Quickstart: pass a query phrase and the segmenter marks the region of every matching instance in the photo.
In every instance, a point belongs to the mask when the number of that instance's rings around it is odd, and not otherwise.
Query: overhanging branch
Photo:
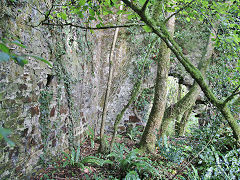
[[[87,27],[83,26],[70,23],[61,24],[53,23],[43,22],[42,25],[46,25],[59,26],[69,26],[76,27],[81,29],[90,30],[95,30],[108,29],[123,28],[131,27],[136,26],[144,26],[144,24],[135,24],[137,23],[132,24],[118,25],[107,26],[99,27]]]

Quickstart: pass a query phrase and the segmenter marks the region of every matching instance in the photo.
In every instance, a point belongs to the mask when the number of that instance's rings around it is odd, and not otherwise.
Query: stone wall
[[[19,38],[28,48],[21,48],[14,45],[10,45],[12,51],[19,54],[23,53],[36,55],[45,58],[53,64],[53,68],[42,62],[29,57],[29,63],[23,67],[21,67],[12,61],[0,64],[0,114],[2,118],[0,125],[12,131],[11,140],[15,143],[15,147],[11,147],[3,140],[1,140],[0,161],[0,179],[8,178],[13,179],[15,177],[24,179],[36,169],[40,160],[45,161],[70,147],[79,145],[84,131],[88,126],[99,127],[100,122],[104,96],[108,74],[108,59],[114,32],[114,30],[99,30],[92,34],[83,30],[70,27],[30,26],[31,25],[37,25],[44,17],[38,10],[45,11],[49,2],[36,1],[33,8],[31,4],[24,1],[17,1],[14,4],[9,1],[1,1],[0,36],[6,38],[13,40],[9,35]],[[128,78],[131,70],[131,60],[128,56],[125,34],[121,30],[114,58],[114,79],[109,106],[107,126],[110,127],[116,115],[127,101],[129,97],[133,82]],[[124,118],[127,119],[131,111],[128,111]]]

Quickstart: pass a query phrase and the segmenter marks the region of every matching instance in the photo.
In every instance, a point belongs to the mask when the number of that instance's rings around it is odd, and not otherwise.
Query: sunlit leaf
[[[58,17],[60,17],[64,20],[67,20],[67,16],[66,13],[62,12],[60,12]]]
[[[144,27],[143,25],[143,29],[147,32],[152,32],[152,30],[149,26],[145,25]]]
[[[143,4],[147,1],[145,0],[139,0],[139,2],[141,5],[145,5]]]
[[[186,17],[187,22],[190,22],[191,21],[189,17]]]
[[[0,50],[5,53],[9,53],[9,48],[5,45],[6,44],[0,43]]]
[[[128,20],[130,20],[136,17],[136,15],[134,14],[130,15],[128,15]]]
[[[87,0],[79,0],[78,3],[78,5],[82,6],[85,5],[86,1]]]

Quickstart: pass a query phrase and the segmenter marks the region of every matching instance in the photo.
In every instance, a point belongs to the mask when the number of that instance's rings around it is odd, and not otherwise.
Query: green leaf
[[[147,32],[152,32],[152,30],[149,26],[145,25],[144,27],[143,25],[143,29]]]
[[[3,52],[0,51],[0,63],[3,62],[9,61],[10,57],[7,53]]]
[[[123,10],[119,10],[117,13],[117,15],[119,15],[123,13],[124,11]]]
[[[69,161],[65,161],[63,164],[63,167],[67,167],[65,166],[69,165]]]
[[[144,4],[146,0],[139,0],[140,5],[144,5]]]
[[[103,11],[103,15],[108,15],[110,13],[107,11]]]
[[[16,144],[10,140],[7,136],[9,136],[11,133],[11,131],[7,129],[0,127],[0,138],[2,138],[3,137],[7,143],[11,146],[14,146]]]
[[[85,5],[86,1],[87,0],[79,0],[78,3],[78,5],[82,6]]]
[[[70,158],[69,154],[68,154],[64,152],[62,152],[67,159],[70,160]]]
[[[89,20],[95,20],[97,19],[93,16],[89,16]]]
[[[130,15],[129,14],[127,18],[129,19],[127,20],[130,20],[136,17],[136,15],[134,14]]]
[[[58,18],[60,16],[63,20],[67,20],[67,16],[66,13],[62,12],[60,12]]]
[[[79,17],[80,18],[84,18],[84,16],[82,12],[83,11],[78,11],[78,13],[77,13]]]
[[[17,40],[13,41],[11,43],[23,48],[27,48],[27,46],[26,46],[22,44],[20,44],[22,43]]]
[[[73,148],[71,155],[71,164],[74,165],[75,163],[75,155],[76,153],[74,149]]]
[[[27,61],[25,58],[18,56],[12,56],[12,57],[15,61],[16,63],[22,67],[24,67],[24,65],[28,63],[28,59]]]
[[[95,26],[98,28],[102,27],[100,23]]]
[[[48,16],[50,17],[48,18],[53,19],[53,16],[51,15]]]
[[[47,64],[51,67],[52,67],[52,64],[47,60],[41,57],[40,57],[33,55],[27,55],[41,61]]]
[[[188,17],[186,17],[187,22],[190,22],[190,18]]]
[[[95,11],[91,9],[89,9],[89,12],[91,16],[95,16]]]
[[[5,45],[6,44],[0,43],[0,50],[5,53],[9,53],[9,48]]]
[[[140,180],[140,178],[137,172],[135,171],[129,171],[127,175],[125,176],[124,180]]]

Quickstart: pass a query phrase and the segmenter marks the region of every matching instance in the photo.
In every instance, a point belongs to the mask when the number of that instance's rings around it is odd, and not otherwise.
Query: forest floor
[[[84,159],[88,157],[95,157],[97,160],[101,159],[106,162],[112,162],[110,163],[104,163],[101,165],[97,165],[89,161],[91,163],[83,163],[83,161],[77,162],[73,159],[76,153],[65,152],[57,157],[54,158],[53,162],[48,163],[44,168],[40,169],[35,173],[31,179],[44,179],[48,180],[53,179],[59,180],[96,179],[164,179],[181,179],[185,176],[187,172],[186,167],[187,162],[184,160],[178,161],[173,162],[158,153],[158,149],[156,147],[156,154],[142,154],[135,153],[134,149],[137,149],[136,144],[139,140],[139,136],[132,137],[128,135],[120,135],[116,140],[116,144],[120,149],[116,149],[112,156],[99,154],[98,151],[99,144],[97,140],[93,142],[93,139],[89,138],[81,145],[80,159]],[[153,172],[154,170],[158,170],[159,175],[154,177]],[[127,173],[131,172],[129,178],[126,178]],[[134,171],[138,172],[137,177]],[[106,140],[110,143],[110,138]],[[127,155],[131,153],[131,156]],[[152,172],[151,167],[153,170]],[[147,173],[145,172],[150,171]]]

